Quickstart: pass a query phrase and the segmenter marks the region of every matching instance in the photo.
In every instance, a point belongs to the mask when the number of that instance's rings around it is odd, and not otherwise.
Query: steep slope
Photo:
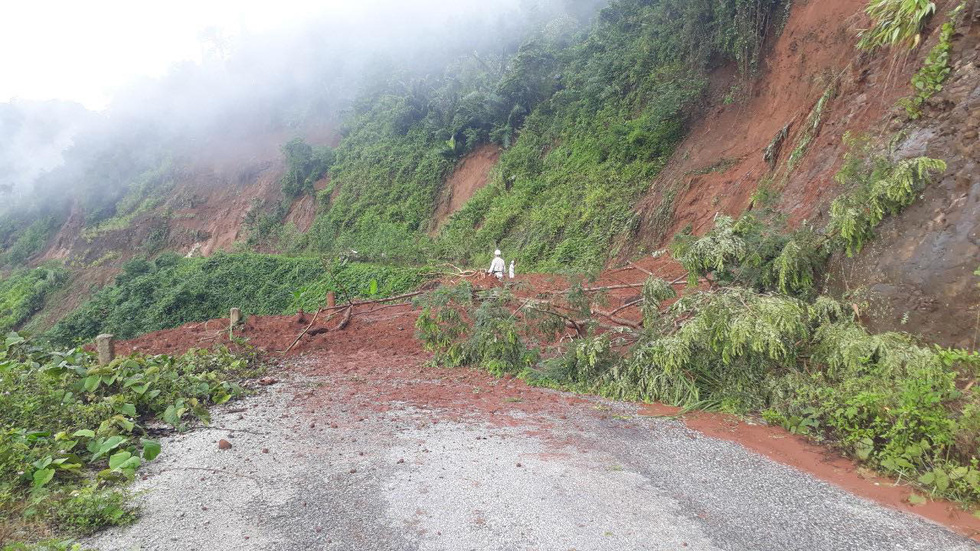
[[[699,235],[712,227],[716,214],[738,215],[749,209],[770,206],[787,214],[792,225],[806,220],[823,225],[830,202],[842,189],[833,180],[848,150],[844,135],[867,135],[883,144],[898,135],[895,159],[924,155],[945,160],[950,168],[910,211],[886,223],[878,241],[854,259],[838,258],[832,281],[837,293],[856,296],[867,322],[876,329],[906,330],[911,328],[939,342],[961,346],[975,345],[976,315],[980,293],[971,274],[980,262],[977,235],[979,179],[977,172],[976,99],[980,78],[977,73],[977,26],[967,15],[954,39],[952,80],[920,121],[909,121],[896,102],[912,92],[909,80],[938,39],[943,15],[931,23],[924,44],[910,54],[900,52],[869,55],[855,50],[856,36],[869,23],[863,11],[867,3],[859,0],[835,0],[795,4],[785,27],[768,56],[760,78],[746,83],[723,73],[716,74],[713,93],[716,106],[697,122],[637,208],[642,220],[636,241],[621,256],[663,248],[675,234],[688,229]],[[938,14],[946,14],[960,2],[938,2]],[[731,89],[746,99],[729,104],[723,98]],[[766,159],[769,147],[775,154]]]
[[[478,148],[461,160],[445,183],[432,220],[433,228],[431,233],[435,235],[448,218],[461,209],[477,192],[488,184],[491,170],[495,167],[500,157],[500,148],[492,144],[488,144]]]

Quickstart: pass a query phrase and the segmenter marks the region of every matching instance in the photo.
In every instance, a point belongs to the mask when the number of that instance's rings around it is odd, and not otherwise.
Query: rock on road
[[[105,532],[83,544],[105,550],[408,550],[529,549],[552,550],[778,550],[962,550],[978,548],[974,543],[924,519],[873,504],[804,473],[762,457],[734,443],[707,437],[674,420],[636,416],[636,406],[535,389],[525,398],[498,398],[489,414],[483,406],[494,399],[495,383],[485,377],[476,382],[439,375],[447,370],[360,371],[341,365],[327,370],[301,369],[279,375],[280,381],[257,395],[215,411],[212,426],[165,439],[162,456],[144,468],[136,485],[144,516],[133,526]],[[410,399],[413,389],[439,389],[447,401]],[[521,406],[524,401],[556,398],[555,406],[541,411]],[[231,442],[231,449],[218,449],[219,438]],[[309,366],[329,360],[303,359]]]

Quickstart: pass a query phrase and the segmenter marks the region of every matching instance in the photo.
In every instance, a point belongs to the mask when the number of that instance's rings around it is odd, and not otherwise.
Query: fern
[[[645,282],[643,287],[641,296],[643,301],[641,309],[645,327],[653,327],[660,314],[660,304],[664,301],[672,299],[677,296],[675,291],[671,285],[666,281],[660,278],[650,277]]]
[[[691,285],[696,285],[698,278],[711,273],[725,273],[726,269],[739,262],[744,258],[746,251],[746,242],[737,233],[734,220],[727,216],[717,216],[714,230],[703,237],[690,243],[679,242],[673,252],[683,266],[688,272]]]
[[[913,202],[929,182],[932,174],[944,172],[947,164],[941,160],[924,157],[908,159],[892,164],[880,157],[871,161],[872,168],[863,168],[843,170],[837,175],[838,182],[847,185],[852,185],[854,189],[841,195],[832,203],[827,233],[843,240],[848,255],[852,256],[861,250],[863,246],[874,234],[874,229],[889,215],[896,215]]]

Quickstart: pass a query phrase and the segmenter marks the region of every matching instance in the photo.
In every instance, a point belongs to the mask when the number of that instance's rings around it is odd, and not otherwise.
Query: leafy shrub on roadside
[[[828,253],[822,244],[822,239],[806,225],[789,234],[781,225],[757,217],[749,213],[736,221],[726,216],[719,216],[713,229],[700,238],[681,235],[674,242],[673,253],[688,272],[691,284],[710,274],[717,283],[736,283],[759,291],[772,290],[795,296],[805,296],[812,294],[822,272]]]
[[[226,350],[189,352],[180,358],[165,356],[119,358],[107,366],[98,366],[93,354],[79,349],[60,351],[38,346],[15,333],[10,333],[0,347],[0,533],[15,540],[36,538],[38,534],[26,534],[18,527],[41,522],[51,531],[67,534],[86,534],[106,526],[124,524],[135,517],[121,483],[132,480],[138,467],[160,454],[161,446],[147,431],[146,422],[158,418],[177,429],[184,428],[191,417],[207,421],[207,406],[224,402],[243,393],[236,381],[257,371],[252,357],[234,355]]]
[[[423,308],[416,324],[417,332],[427,350],[435,353],[435,362],[450,366],[473,365],[479,366],[494,374],[519,373],[536,362],[538,355],[525,345],[525,336],[518,333],[518,321],[505,307],[509,301],[507,295],[496,290],[484,294],[484,300],[477,302],[473,300],[474,289],[468,284],[464,284],[454,287],[440,288],[419,301]]]

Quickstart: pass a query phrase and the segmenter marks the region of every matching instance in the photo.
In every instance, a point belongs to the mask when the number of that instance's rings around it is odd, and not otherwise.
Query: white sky
[[[5,5],[0,22],[0,103],[16,98],[28,100],[58,99],[76,101],[91,109],[105,109],[115,90],[140,77],[159,77],[179,61],[201,61],[204,50],[201,39],[209,29],[217,29],[220,35],[231,37],[264,32],[299,24],[317,15],[344,18],[390,10],[394,7],[444,11],[443,7],[477,2],[436,0],[323,0],[318,2],[298,0],[156,0],[22,0]]]

